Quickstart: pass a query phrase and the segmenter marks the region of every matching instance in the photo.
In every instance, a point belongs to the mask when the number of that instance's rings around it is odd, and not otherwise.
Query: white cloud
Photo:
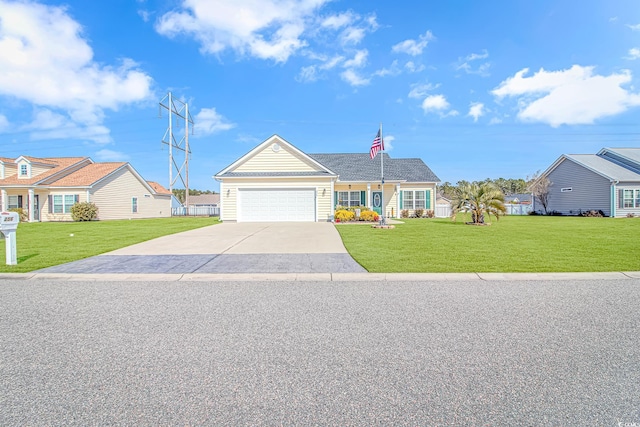
[[[296,75],[296,80],[303,83],[318,81],[318,76],[316,66],[310,66],[302,67],[297,77]]]
[[[640,59],[640,48],[631,48],[628,52],[628,57],[627,55],[626,59],[633,60]]]
[[[342,32],[341,39],[341,43],[344,45],[357,45],[362,41],[365,36],[365,29],[356,27],[349,27]]]
[[[124,153],[107,149],[103,149],[95,153],[95,157],[97,161],[104,162],[128,162],[130,158]]]
[[[393,146],[392,144],[395,139],[395,137],[391,135],[385,135],[383,136],[384,140],[384,147],[386,152],[392,151],[394,147]]]
[[[495,117],[494,117],[489,121],[489,125],[494,125],[502,123],[502,119]]]
[[[370,84],[370,79],[363,77],[354,70],[348,69],[341,73],[341,78],[348,83],[353,86],[364,86]]]
[[[429,92],[438,88],[441,85],[439,84],[424,83],[426,84],[415,84],[411,85],[411,90],[408,95],[409,98],[413,98],[420,99],[425,97]]]
[[[412,56],[416,56],[422,54],[423,50],[427,47],[429,41],[433,40],[434,37],[431,31],[427,31],[424,35],[420,35],[418,41],[412,39],[408,39],[396,44],[392,47],[392,51],[396,53],[405,53]]]
[[[64,129],[50,129],[47,122],[39,122],[42,116],[26,127],[32,129],[43,129],[48,131],[31,137],[38,138],[48,134],[52,137],[92,139],[96,142],[109,142],[108,130],[102,126],[105,109],[117,110],[119,106],[150,99],[152,78],[139,69],[133,61],[124,59],[118,67],[103,66],[93,61],[93,51],[84,38],[81,26],[68,15],[65,8],[26,2],[10,2],[0,0],[0,90],[0,94],[28,102],[53,114],[65,117]]]
[[[357,50],[355,54],[353,59],[345,61],[343,65],[344,68],[361,68],[366,64],[368,55],[368,51],[365,49],[361,50]]]
[[[347,26],[354,22],[356,18],[354,14],[350,12],[346,12],[340,14],[332,15],[324,19],[321,23],[321,27],[327,27],[333,29],[339,29],[343,27]]]
[[[344,61],[344,57],[340,55],[337,55],[332,58],[327,60],[322,64],[321,63],[320,68],[326,70],[331,69],[335,67]]]
[[[627,25],[631,30],[636,31],[640,31],[640,24],[637,24],[633,25]]]
[[[186,34],[195,38],[201,45],[201,50],[205,53],[217,54],[227,49],[232,49],[241,54],[247,54],[263,59],[269,59],[279,62],[286,62],[290,56],[308,44],[302,37],[314,14],[329,0],[238,0],[231,2],[224,0],[184,0],[181,9],[164,14],[156,24],[156,31],[168,37]]]
[[[398,61],[394,60],[389,68],[383,68],[374,72],[374,75],[381,77],[388,76],[388,75],[393,76],[399,75],[401,72],[401,70],[398,65]]]
[[[541,69],[531,77],[525,77],[529,70],[525,68],[501,83],[492,93],[499,99],[510,97],[518,97],[519,107],[518,118],[527,121],[547,123],[555,128],[563,124],[591,124],[597,119],[622,113],[632,107],[640,105],[640,94],[630,92],[622,87],[632,81],[631,72],[627,70],[607,76],[594,74],[594,67],[575,65],[569,69],[558,71],[547,71]]]
[[[456,70],[462,70],[469,74],[476,74],[484,77],[488,77],[490,75],[488,71],[491,65],[490,62],[484,62],[474,67],[474,62],[480,61],[488,58],[489,56],[488,52],[485,48],[482,53],[473,53],[468,55],[464,58],[458,58],[458,63],[456,66]]]
[[[444,96],[440,94],[436,95],[427,96],[423,101],[421,106],[425,113],[437,111],[441,111],[449,109],[450,105]]]
[[[229,130],[235,127],[236,125],[227,121],[228,120],[218,113],[215,108],[204,108],[194,117],[195,127],[195,133],[201,136],[204,135],[209,135],[217,132]]]
[[[413,61],[408,61],[404,66],[407,71],[411,73],[416,73],[424,70],[425,66],[421,64],[420,65],[416,65]]]
[[[476,122],[477,122],[479,117],[480,117],[484,115],[484,104],[479,102],[475,102],[477,103],[471,103],[468,115],[469,116],[473,117],[475,123]]]

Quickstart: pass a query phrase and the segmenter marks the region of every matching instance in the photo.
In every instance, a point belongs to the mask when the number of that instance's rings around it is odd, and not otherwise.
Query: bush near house
[[[363,221],[375,222],[379,221],[379,215],[374,211],[367,210],[360,213],[360,220]]]
[[[26,212],[21,208],[12,208],[8,210],[11,212],[15,212],[19,214],[19,218],[21,222],[23,222],[27,221],[28,217]]]
[[[336,211],[334,217],[337,223],[338,222],[343,222],[352,221],[355,217],[355,213],[348,210],[342,209]]]
[[[71,216],[74,221],[89,221],[96,220],[98,213],[98,207],[93,203],[87,202],[83,202],[74,204],[71,208]]]

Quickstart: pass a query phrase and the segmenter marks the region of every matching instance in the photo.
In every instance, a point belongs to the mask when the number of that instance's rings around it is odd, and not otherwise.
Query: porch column
[[[402,215],[400,215],[401,206],[400,202],[401,196],[400,197],[401,188],[400,184],[397,184],[396,187],[396,218],[398,218]]]
[[[366,207],[370,208],[370,209],[372,208],[371,197],[371,185],[369,182],[367,185],[367,192]]]
[[[32,189],[28,189],[28,207],[29,211],[28,216],[28,221],[33,223],[34,219],[34,190]]]
[[[7,194],[6,190],[2,189],[1,192],[1,210],[4,212],[8,211],[7,210],[7,202],[8,202],[7,198]]]

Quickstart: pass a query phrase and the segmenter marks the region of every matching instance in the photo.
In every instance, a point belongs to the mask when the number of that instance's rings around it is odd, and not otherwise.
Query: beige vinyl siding
[[[264,148],[261,152],[257,153],[246,161],[234,169],[234,172],[282,172],[317,171],[322,169],[314,165],[297,153],[293,151],[284,144],[280,144],[280,150],[275,153],[272,149],[272,143]]]
[[[102,220],[113,219],[126,219],[167,217],[171,216],[170,201],[170,195],[153,195],[128,168],[124,167],[97,184],[91,191],[90,201],[96,204],[99,208],[98,219]],[[138,213],[132,213],[132,197],[137,197]]]
[[[14,163],[5,163],[4,166],[4,178],[7,178],[13,176],[17,174],[17,165]]]
[[[43,166],[35,165],[31,165],[31,177],[35,177],[45,172],[47,172],[51,170],[51,169],[52,168]]]
[[[435,211],[436,185],[433,183],[411,183],[411,184],[400,185],[400,191],[425,191],[425,197],[429,197],[425,200],[425,211],[430,210]],[[416,209],[408,209],[409,216],[414,215]],[[400,206],[400,211],[405,209],[401,204]],[[398,212],[396,216],[401,217],[401,212]],[[404,205],[404,197],[402,201]],[[397,193],[395,197],[398,197]],[[398,204],[396,200],[396,205]]]
[[[285,179],[267,178],[254,178],[245,180],[241,179],[226,178],[221,189],[221,204],[222,208],[221,217],[223,221],[237,221],[238,217],[237,213],[238,193],[238,189],[278,189],[313,188],[316,192],[316,209],[318,221],[327,221],[331,219],[333,213],[332,206],[333,195],[331,192],[331,181],[326,178],[315,179],[303,178],[289,178]]]
[[[86,189],[82,188],[67,188],[63,189],[58,189],[52,190],[48,193],[42,193],[38,192],[40,201],[40,219],[42,222],[53,221],[72,221],[71,213],[53,213],[53,208],[49,208],[50,196],[59,195],[63,196],[68,195],[79,195],[79,203],[86,202]]]

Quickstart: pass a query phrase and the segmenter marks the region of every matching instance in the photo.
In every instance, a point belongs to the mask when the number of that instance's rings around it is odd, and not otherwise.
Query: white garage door
[[[238,193],[238,221],[242,222],[311,221],[315,221],[316,199],[314,189],[240,189]]]

